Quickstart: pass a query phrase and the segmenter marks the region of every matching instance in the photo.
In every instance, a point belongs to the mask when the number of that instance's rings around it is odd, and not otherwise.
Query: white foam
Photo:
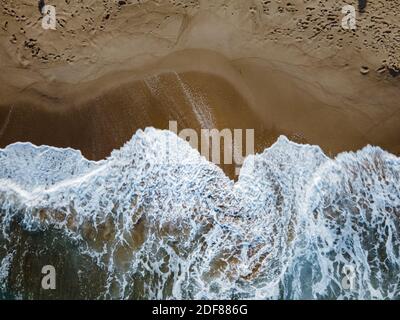
[[[16,215],[23,215],[21,223],[26,230],[45,230],[51,225],[78,242],[82,254],[90,256],[108,275],[102,296],[116,298],[136,297],[135,291],[148,298],[399,298],[400,245],[399,234],[400,200],[400,159],[378,148],[369,146],[356,153],[342,153],[335,159],[328,158],[319,147],[292,143],[284,136],[261,154],[246,158],[237,184],[228,179],[220,169],[200,156],[190,145],[171,132],[147,128],[144,132],[139,130],[123,148],[114,151],[108,159],[98,162],[87,161],[77,150],[35,147],[30,144],[13,144],[0,152],[0,224],[6,249],[10,225]],[[349,265],[355,269],[355,289],[347,290],[342,286],[343,268]],[[110,239],[102,237],[101,232],[108,223],[114,231]],[[143,225],[140,242],[131,242],[139,224]],[[123,259],[117,253],[124,247],[128,253]],[[88,226],[94,229],[95,238],[86,232]],[[65,218],[59,220],[54,213],[65,213]],[[43,210],[47,212],[46,219],[40,216]],[[145,284],[134,279],[146,279]]]

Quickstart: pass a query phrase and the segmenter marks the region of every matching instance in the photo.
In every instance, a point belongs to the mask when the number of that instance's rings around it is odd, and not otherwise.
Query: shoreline
[[[400,155],[400,111],[398,103],[400,95],[398,78],[390,76],[388,69],[380,69],[383,61],[396,60],[392,53],[396,43],[385,41],[381,50],[374,44],[383,36],[388,37],[375,21],[371,26],[376,33],[365,39],[364,31],[368,29],[368,18],[380,14],[391,17],[390,8],[381,8],[372,3],[360,17],[359,28],[354,32],[345,32],[337,26],[324,26],[322,12],[318,6],[297,4],[282,15],[269,15],[257,18],[241,1],[230,1],[233,15],[226,15],[218,5],[204,2],[198,7],[178,8],[166,3],[156,6],[151,0],[138,5],[95,7],[94,12],[79,12],[78,16],[67,18],[77,5],[57,3],[57,10],[61,12],[67,24],[54,31],[45,31],[27,14],[28,19],[12,21],[9,8],[2,13],[9,23],[7,29],[0,30],[0,115],[0,147],[19,141],[78,149],[89,159],[98,160],[107,157],[111,151],[121,146],[140,128],[151,126],[161,129],[167,128],[169,119],[178,121],[178,127],[199,130],[204,126],[196,117],[195,106],[188,102],[187,90],[193,95],[192,104],[201,103],[204,112],[211,115],[216,129],[256,129],[256,152],[260,152],[269,146],[282,134],[297,142],[319,145],[331,157],[342,151],[356,151],[369,144],[378,146],[396,155]],[[84,19],[97,18],[103,29],[77,31],[86,26]],[[340,19],[340,4],[326,1],[331,16]],[[8,39],[15,29],[24,24],[29,25],[13,44]],[[35,6],[14,4],[14,12],[38,10]],[[314,29],[307,25],[303,18],[312,19],[323,32],[315,36]],[[292,17],[305,24],[301,29],[288,18]],[[148,21],[138,19],[138,13],[147,12]],[[388,18],[394,33],[398,26],[392,18]],[[368,74],[360,74],[361,66],[368,66]],[[104,10],[110,14],[110,20],[102,20]],[[49,57],[51,51],[55,58],[44,62],[43,57]],[[282,27],[282,21],[286,21],[286,29]],[[325,38],[328,33],[334,38]],[[69,53],[69,59],[62,52]]]

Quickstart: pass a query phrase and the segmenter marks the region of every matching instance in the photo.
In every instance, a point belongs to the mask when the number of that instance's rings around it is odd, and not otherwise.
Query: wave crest
[[[356,153],[342,153],[335,159],[328,158],[319,147],[296,144],[283,137],[261,154],[247,157],[236,183],[227,178],[221,169],[206,160],[186,142],[171,132],[148,128],[136,133],[128,143],[105,160],[97,162],[87,161],[78,151],[17,143],[0,151],[0,252],[1,270],[13,270],[1,277],[0,296],[37,297],[40,273],[31,275],[32,281],[23,276],[29,271],[28,260],[33,251],[37,253],[37,267],[45,260],[66,271],[77,282],[69,292],[55,290],[54,297],[136,298],[259,298],[399,298],[400,244],[399,233],[400,197],[400,159],[376,147],[367,147]],[[354,283],[350,291],[342,282],[347,279],[343,271],[348,266],[354,269]],[[60,253],[65,248],[65,257],[55,259]],[[91,274],[92,267],[96,270],[95,280]]]

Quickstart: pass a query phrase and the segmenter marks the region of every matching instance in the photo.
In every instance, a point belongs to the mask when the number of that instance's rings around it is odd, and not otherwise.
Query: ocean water
[[[400,299],[400,159],[377,147],[368,146],[359,151],[339,154],[335,159],[328,158],[319,147],[293,143],[283,136],[262,153],[246,158],[237,183],[231,181],[220,168],[209,162],[172,132],[149,128],[136,133],[131,140],[105,160],[97,162],[88,161],[76,150],[16,143],[0,151],[0,297],[16,299],[47,298],[110,299]],[[44,290],[41,286],[43,265],[55,266],[57,283],[55,290]]]

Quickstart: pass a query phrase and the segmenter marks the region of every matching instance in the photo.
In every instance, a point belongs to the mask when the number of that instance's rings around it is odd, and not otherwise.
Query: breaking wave
[[[221,169],[206,160],[186,142],[171,132],[148,128],[144,131],[139,130],[125,146],[113,152],[108,159],[96,162],[86,160],[78,151],[21,143],[13,144],[0,151],[0,297],[9,298],[202,299],[400,299],[400,159],[379,148],[368,146],[360,151],[340,154],[331,160],[316,146],[295,144],[283,136],[261,154],[247,157],[236,183],[227,178]],[[41,289],[41,267],[48,264],[54,266],[57,272],[57,288],[48,292]]]

